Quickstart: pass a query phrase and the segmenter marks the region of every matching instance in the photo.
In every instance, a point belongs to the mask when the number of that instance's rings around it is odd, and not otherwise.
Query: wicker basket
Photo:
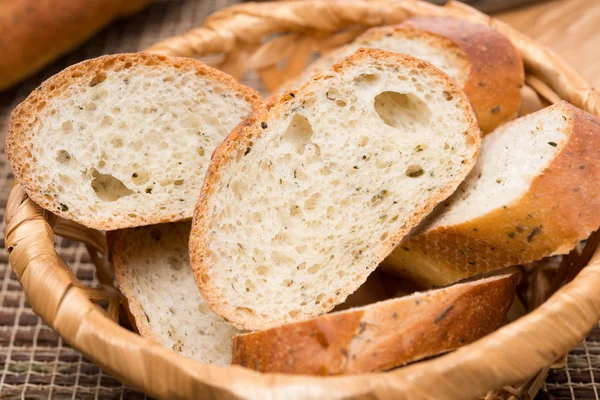
[[[236,366],[226,368],[203,365],[150,342],[118,325],[120,294],[114,287],[110,265],[106,259],[106,246],[103,234],[59,218],[43,210],[29,199],[21,187],[15,184],[8,202],[6,213],[6,244],[10,262],[22,285],[33,309],[70,344],[107,371],[125,383],[159,398],[228,398],[343,399],[468,399],[483,395],[491,390],[525,381],[517,390],[506,388],[514,396],[528,397],[527,389],[544,377],[538,374],[583,339],[600,317],[600,251],[596,253],[571,282],[563,287],[534,311],[484,338],[447,355],[384,373],[329,377],[314,377],[259,373]],[[222,55],[218,67],[238,78],[247,70],[256,70],[267,88],[272,89],[286,79],[299,73],[314,51],[326,51],[349,41],[370,26],[398,23],[413,15],[446,16],[477,22],[493,27],[508,37],[521,52],[527,71],[527,84],[549,103],[564,99],[593,114],[600,115],[600,97],[561,59],[508,26],[459,3],[452,3],[442,7],[415,0],[393,0],[349,1],[306,0],[301,1],[248,4],[231,7],[215,14],[206,21],[205,26],[153,46],[148,51],[167,55],[188,56]],[[84,242],[96,267],[101,289],[84,288],[54,249],[54,234]],[[284,70],[279,68],[282,59],[289,59]],[[97,305],[99,301],[109,304],[106,311]]]

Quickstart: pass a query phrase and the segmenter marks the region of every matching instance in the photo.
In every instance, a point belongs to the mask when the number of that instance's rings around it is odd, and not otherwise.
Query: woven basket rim
[[[83,288],[54,249],[54,233],[85,242],[97,265],[107,264],[101,255],[106,250],[99,233],[59,218],[43,210],[29,199],[18,182],[13,188],[6,209],[6,247],[11,265],[23,287],[33,309],[72,346],[124,383],[160,398],[189,398],[205,392],[216,398],[391,398],[400,399],[443,398],[454,399],[473,398],[493,389],[529,378],[581,341],[600,317],[600,293],[595,288],[600,287],[600,251],[596,252],[590,262],[571,283],[567,284],[536,310],[480,340],[449,354],[388,372],[346,376],[318,377],[260,373],[237,366],[219,367],[205,365],[164,348],[121,327],[90,301],[90,291]],[[484,24],[494,28],[508,37],[521,53],[528,73],[538,86],[537,91],[547,98],[564,99],[595,115],[600,115],[600,98],[586,82],[559,57],[508,26],[463,4],[451,3],[442,8],[419,0],[306,0],[236,5],[213,14],[202,27],[159,43],[146,50],[152,53],[181,56],[229,53],[238,45],[274,32],[332,31],[359,22],[369,26],[396,23],[412,15],[446,16]]]

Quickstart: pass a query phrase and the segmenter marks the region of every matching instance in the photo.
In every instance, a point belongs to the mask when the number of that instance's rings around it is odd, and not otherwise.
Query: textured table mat
[[[0,258],[0,399],[26,399],[86,399],[90,398],[109,399],[143,399],[144,395],[125,387],[68,346],[31,311],[18,282],[7,264],[7,255],[1,250]],[[236,2],[235,0],[161,0],[136,16],[114,23],[80,48],[8,92],[0,93],[0,133],[3,144],[8,114],[29,93],[46,78],[75,62],[104,54],[139,51],[160,40],[200,25],[207,15]],[[551,370],[538,399],[600,399],[600,325],[592,332],[588,338],[571,352],[564,367]],[[523,29],[532,28],[532,34],[542,40],[563,46],[567,56],[572,56],[578,52],[573,44],[581,45],[587,55],[581,69],[589,79],[594,77],[600,82],[600,35],[590,35],[587,28],[577,27],[576,32],[586,32],[586,41],[570,39],[548,33],[554,25],[568,30],[564,22],[556,24],[562,14],[554,11],[553,18],[543,16],[567,1],[535,7],[535,12],[528,9],[517,11],[536,16],[536,24],[530,27],[518,13],[506,14],[506,19]],[[85,284],[94,285],[94,269],[83,246],[73,242],[59,238],[56,243],[59,253]],[[0,225],[1,248],[4,248],[4,210],[13,179],[2,148],[0,155]],[[584,2],[591,6],[600,4],[599,0],[572,0],[567,3],[577,2],[578,6],[570,6],[569,17],[577,19],[576,13],[586,14]],[[600,8],[596,7],[593,15],[597,16]]]

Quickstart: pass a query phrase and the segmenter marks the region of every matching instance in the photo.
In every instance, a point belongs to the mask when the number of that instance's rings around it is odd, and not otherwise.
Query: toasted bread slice
[[[326,70],[360,48],[375,48],[410,55],[429,62],[453,78],[463,89],[471,102],[479,123],[484,133],[489,132],[499,125],[516,117],[521,104],[520,89],[524,83],[524,70],[522,61],[517,51],[508,39],[494,29],[481,25],[449,18],[413,17],[398,25],[372,28],[360,36],[353,42],[326,54],[307,67],[301,75],[285,83],[278,89],[280,93],[290,88],[298,88],[315,73]]]
[[[121,291],[127,299],[129,311],[137,330],[141,335],[183,355],[209,364],[228,365],[231,360],[231,336],[239,332],[210,310],[197,289],[189,262],[188,249],[188,242],[191,223],[182,222],[171,224],[164,224],[109,232],[116,278]]]
[[[516,280],[515,275],[504,275],[389,300],[362,307],[320,316],[311,320],[294,323],[259,332],[237,335],[233,341],[233,363],[264,372],[325,375],[360,373],[386,370],[414,361],[444,353],[481,338],[502,325],[515,296]]]
[[[312,317],[329,311],[357,289],[385,256],[440,202],[452,193],[474,165],[480,142],[480,132],[468,100],[455,82],[426,62],[410,57],[374,49],[362,49],[329,72],[314,78],[299,90],[284,95],[269,108],[257,112],[235,130],[215,151],[196,210],[190,241],[190,254],[195,276],[204,297],[213,310],[241,329],[256,330]]]
[[[438,208],[413,236],[401,244],[384,262],[385,267],[418,281],[424,286],[445,285],[476,274],[512,265],[523,264],[554,255],[565,254],[600,227],[600,188],[597,183],[600,179],[600,120],[565,102],[561,102],[506,124],[484,138],[481,154],[474,169],[452,197]]]
[[[6,153],[16,177],[31,199],[47,210],[92,228],[107,230],[190,219],[202,184],[211,153],[229,132],[261,102],[256,92],[240,84],[227,75],[193,59],[160,56],[140,53],[105,56],[80,63],[68,68],[47,80],[12,112],[6,144]]]

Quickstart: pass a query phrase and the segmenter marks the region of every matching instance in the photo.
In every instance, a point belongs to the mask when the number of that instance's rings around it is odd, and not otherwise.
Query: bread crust
[[[520,89],[524,84],[524,69],[522,60],[517,50],[506,37],[490,27],[451,18],[414,17],[402,23],[399,27],[407,27],[424,30],[450,40],[467,55],[470,66],[468,78],[463,88],[472,105],[483,133],[488,133],[501,124],[515,118],[519,111],[521,103]]]
[[[213,312],[223,317],[231,324],[241,330],[260,330],[296,320],[291,317],[267,319],[253,316],[240,317],[235,311],[235,307],[230,306],[220,297],[218,288],[213,286],[210,275],[211,267],[205,261],[208,226],[205,225],[206,218],[210,213],[208,202],[219,186],[219,172],[233,162],[234,156],[237,152],[246,150],[251,144],[262,136],[261,124],[284,113],[289,108],[293,107],[294,103],[308,85],[308,82],[302,88],[288,92],[277,99],[272,99],[269,104],[256,111],[245,121],[237,126],[219,147],[215,149],[194,214],[190,242],[190,258],[195,278],[203,297]],[[304,320],[329,311],[337,304],[341,303],[364,282],[368,276],[408,233],[415,226],[439,203],[451,194],[474,166],[480,146],[481,134],[470,104],[465,95],[455,82],[432,65],[412,57],[375,49],[361,49],[354,54],[332,68],[333,73],[340,73],[369,58],[385,62],[392,66],[401,65],[426,71],[437,78],[449,94],[458,99],[458,106],[465,115],[470,128],[465,133],[472,141],[475,150],[472,159],[465,160],[463,174],[458,174],[435,194],[421,208],[416,210],[400,231],[391,234],[381,242],[381,246],[374,259],[355,269],[362,271],[361,278],[354,287],[347,287],[334,294],[328,299],[308,310],[304,307]],[[311,78],[314,82],[327,80],[330,75],[324,73]]]
[[[353,45],[364,44],[369,47],[369,42],[380,40],[387,36],[403,38],[413,38],[417,37],[443,52],[448,52],[456,56],[466,80],[459,83],[469,99],[477,117],[478,122],[484,134],[488,133],[501,124],[515,118],[519,111],[521,103],[520,89],[524,84],[524,70],[521,58],[516,49],[507,38],[495,30],[486,26],[450,18],[420,17],[413,17],[398,25],[390,26],[374,27],[357,37]],[[277,92],[295,85],[305,75],[301,75],[284,83]],[[346,51],[342,47],[325,54],[324,58],[337,58]],[[313,71],[318,65],[319,59],[314,64],[307,67],[307,72]]]
[[[111,21],[116,18],[136,12],[149,3],[149,0],[133,0],[129,1],[109,0],[91,0],[83,1],[61,0],[3,0],[0,4],[0,24],[1,29],[0,41],[0,91],[37,71],[46,64],[84,41]]]
[[[505,275],[401,298],[389,300],[350,310],[321,316],[310,320],[290,324],[259,332],[237,335],[233,339],[233,363],[263,372],[328,375],[382,371],[452,350],[479,339],[502,325],[514,298],[517,280],[515,275]]]
[[[523,264],[554,255],[565,254],[600,227],[600,190],[597,183],[600,179],[600,119],[593,116],[563,101],[553,106],[561,109],[568,122],[569,138],[558,154],[541,174],[534,178],[528,191],[518,200],[473,219],[456,225],[434,227],[403,242],[384,263],[386,268],[416,280],[423,286],[445,285],[476,274],[512,265]]]
[[[194,72],[199,75],[210,77],[216,81],[227,85],[254,108],[262,104],[260,96],[256,91],[239,83],[232,77],[208,66],[200,61],[188,58],[170,57],[143,53],[121,54],[105,56],[75,64],[50,78],[34,91],[11,113],[5,145],[6,154],[16,179],[22,186],[32,200],[45,209],[64,218],[72,220],[91,228],[102,230],[111,230],[137,226],[180,221],[190,219],[190,217],[174,214],[167,210],[155,212],[151,217],[121,215],[120,217],[103,220],[96,219],[91,215],[76,213],[61,206],[56,194],[45,196],[42,192],[37,177],[29,168],[36,163],[31,151],[35,137],[32,127],[38,118],[37,113],[45,107],[47,103],[51,102],[53,97],[58,96],[69,87],[77,85],[88,86],[90,81],[98,72],[115,71],[141,65],[161,67],[168,66]]]

